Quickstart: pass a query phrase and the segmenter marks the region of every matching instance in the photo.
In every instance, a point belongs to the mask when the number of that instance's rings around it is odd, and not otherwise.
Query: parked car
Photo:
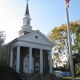
[[[70,76],[70,73],[69,72],[57,71],[53,71],[54,75],[62,77],[63,76]]]

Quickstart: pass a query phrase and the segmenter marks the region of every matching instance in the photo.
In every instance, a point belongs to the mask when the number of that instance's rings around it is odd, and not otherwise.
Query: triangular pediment
[[[43,34],[38,30],[34,31],[30,33],[20,37],[17,39],[19,40],[27,42],[29,42],[33,43],[46,45],[53,46],[53,42],[52,44],[49,39]]]

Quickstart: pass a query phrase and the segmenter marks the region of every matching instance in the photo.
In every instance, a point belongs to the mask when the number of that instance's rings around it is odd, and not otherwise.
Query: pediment
[[[38,30],[33,32],[32,32],[23,36],[18,38],[18,40],[25,41],[25,42],[29,42],[33,43],[46,45],[53,46],[53,42],[52,44],[49,39],[43,34],[39,31]]]

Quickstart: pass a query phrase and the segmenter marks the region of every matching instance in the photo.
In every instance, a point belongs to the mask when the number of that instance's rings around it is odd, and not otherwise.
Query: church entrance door
[[[23,71],[24,73],[28,73],[29,71],[29,59],[28,54],[25,58],[24,56],[23,63]]]

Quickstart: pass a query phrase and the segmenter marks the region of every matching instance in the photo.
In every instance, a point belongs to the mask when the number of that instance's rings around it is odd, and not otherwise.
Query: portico
[[[29,47],[31,46],[20,45],[20,43],[19,41],[19,45],[17,45],[13,47],[11,47],[10,60],[10,66],[13,67],[18,73],[22,72],[20,73],[41,73],[41,74],[47,71],[47,73],[50,72],[48,73],[52,73],[52,61],[51,50],[47,50],[45,45],[43,49],[42,47],[44,46],[40,45],[40,47],[36,46],[38,47],[31,47],[33,46]],[[14,45],[18,43],[17,41]],[[38,44],[34,44],[35,46]],[[49,60],[49,64],[48,62]]]

